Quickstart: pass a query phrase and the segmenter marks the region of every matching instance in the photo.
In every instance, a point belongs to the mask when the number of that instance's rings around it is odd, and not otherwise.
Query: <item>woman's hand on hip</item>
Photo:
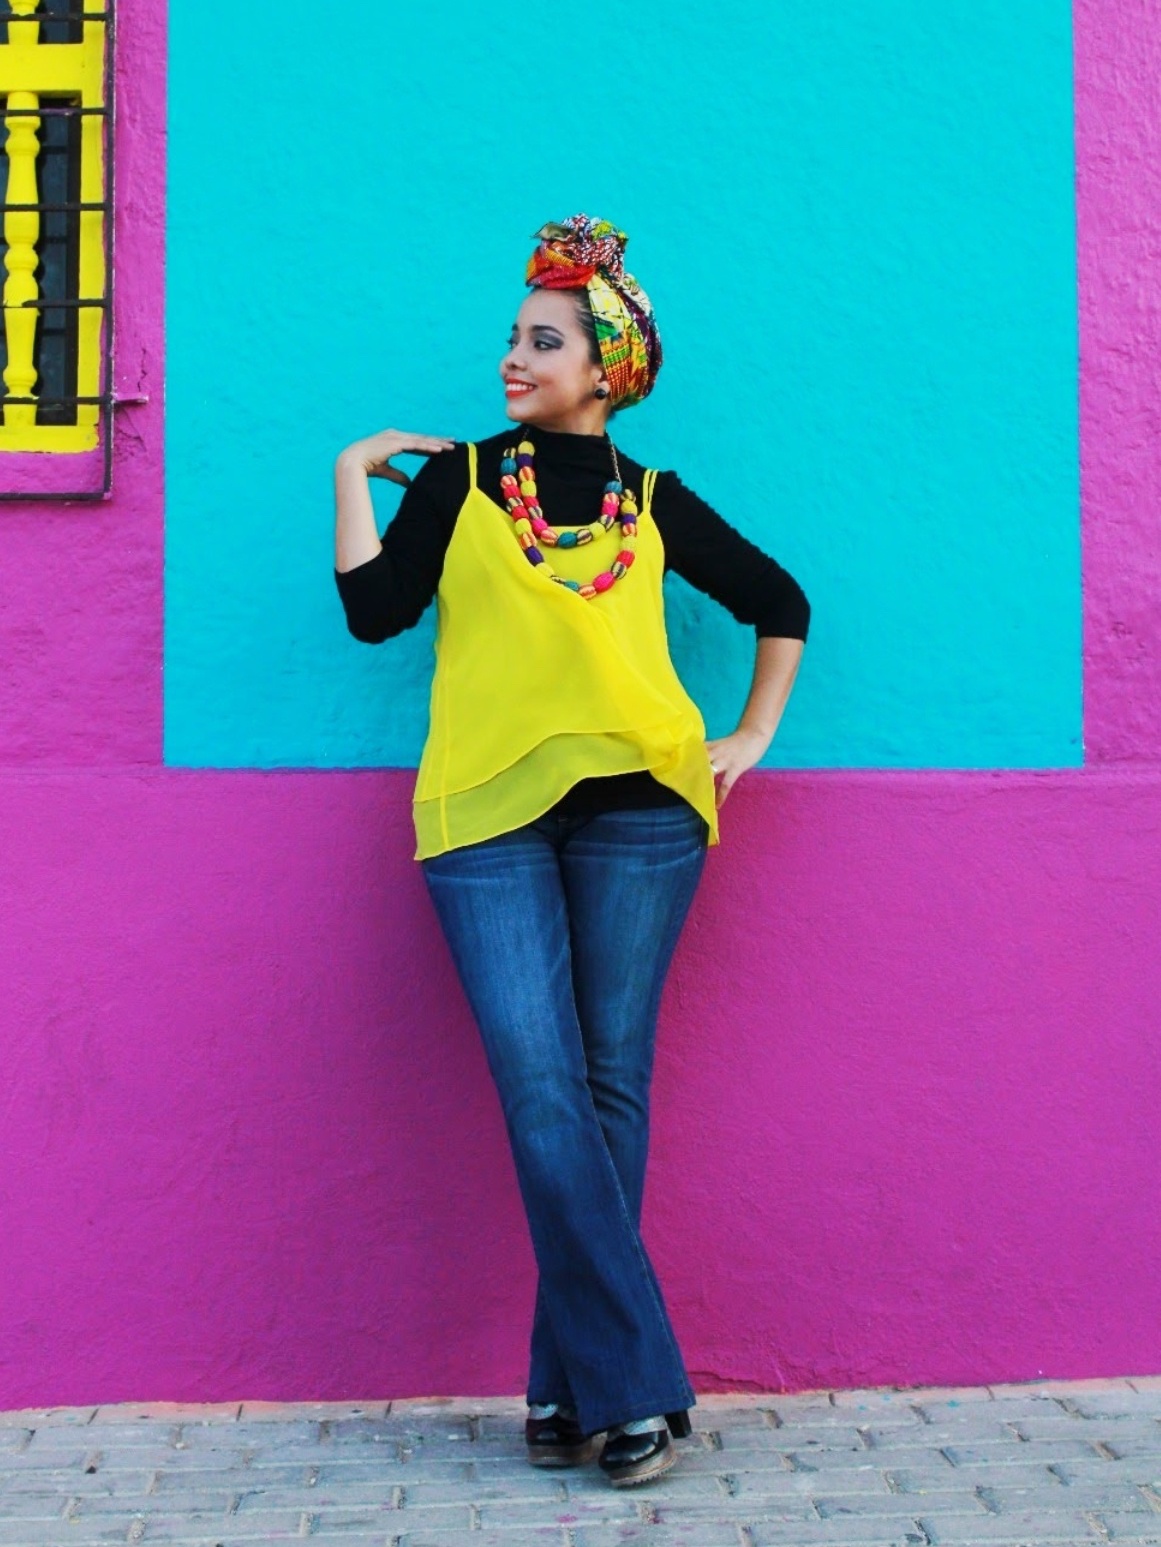
[[[729,736],[706,741],[706,746],[717,783],[716,806],[720,809],[737,779],[743,773],[756,765],[767,749],[771,739],[761,732],[747,728],[740,728]]]
[[[411,480],[401,469],[390,466],[390,459],[401,452],[414,452],[427,455],[449,449],[455,445],[454,439],[406,432],[394,429],[387,429],[354,442],[339,453],[338,461],[360,465],[367,476],[385,478],[407,486]]]

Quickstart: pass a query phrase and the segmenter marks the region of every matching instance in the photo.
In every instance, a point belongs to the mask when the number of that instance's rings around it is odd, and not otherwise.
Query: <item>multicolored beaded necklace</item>
[[[501,463],[500,483],[519,543],[530,563],[541,567],[552,580],[588,599],[606,591],[628,572],[635,558],[638,507],[632,490],[623,488],[615,446],[609,441],[615,477],[604,486],[599,519],[574,531],[556,531],[546,520],[537,498],[533,443],[525,438],[515,447],[507,447]],[[586,545],[612,527],[615,520],[620,521],[620,551],[608,568],[595,575],[590,583],[582,583],[559,576],[545,560],[538,544],[568,548]]]

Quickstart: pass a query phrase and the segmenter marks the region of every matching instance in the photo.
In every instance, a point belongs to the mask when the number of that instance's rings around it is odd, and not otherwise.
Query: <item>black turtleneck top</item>
[[[415,625],[435,596],[448,543],[469,488],[467,442],[457,441],[452,448],[431,454],[406,488],[398,508],[382,536],[382,552],[351,570],[333,572],[350,634],[365,643],[379,643]],[[757,637],[807,638],[811,608],[801,587],[788,571],[724,520],[718,512],[683,483],[675,472],[658,470],[650,508],[663,544],[665,572],[672,570],[725,607],[738,622],[753,627]],[[526,436],[534,442],[538,498],[548,519],[556,526],[580,526],[593,520],[604,485],[614,474],[607,438],[513,423],[496,435],[477,441],[477,484],[503,507],[499,464],[506,448]],[[609,808],[683,804],[683,798],[645,771],[582,779],[552,808],[556,813],[581,815]],[[645,466],[617,449],[622,481],[641,497]]]

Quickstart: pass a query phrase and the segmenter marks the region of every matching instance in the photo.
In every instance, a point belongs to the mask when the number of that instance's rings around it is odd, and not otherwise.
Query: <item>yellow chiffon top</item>
[[[720,843],[714,784],[701,713],[681,683],[669,655],[662,594],[664,547],[649,507],[657,470],[646,470],[639,506],[636,560],[627,575],[590,600],[555,582],[525,558],[506,509],[477,486],[477,447],[468,442],[470,483],[447,549],[436,595],[437,625],[429,727],[414,788],[413,811],[418,861],[514,829],[542,814],[582,777],[645,770],[686,798],[708,822],[710,845]],[[551,549],[551,565],[564,577],[585,582],[611,561],[620,547],[617,523],[588,545]]]

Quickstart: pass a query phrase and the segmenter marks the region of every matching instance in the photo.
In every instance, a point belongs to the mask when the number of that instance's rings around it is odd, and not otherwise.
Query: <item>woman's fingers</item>
[[[455,443],[453,438],[419,434],[389,429],[377,433],[356,444],[368,476],[381,477],[407,486],[411,481],[407,474],[390,466],[390,459],[402,452],[411,452],[423,455],[433,455],[453,447]]]
[[[440,450],[452,447],[455,443],[453,439],[446,437],[426,436],[428,437],[416,437],[416,449]]]

